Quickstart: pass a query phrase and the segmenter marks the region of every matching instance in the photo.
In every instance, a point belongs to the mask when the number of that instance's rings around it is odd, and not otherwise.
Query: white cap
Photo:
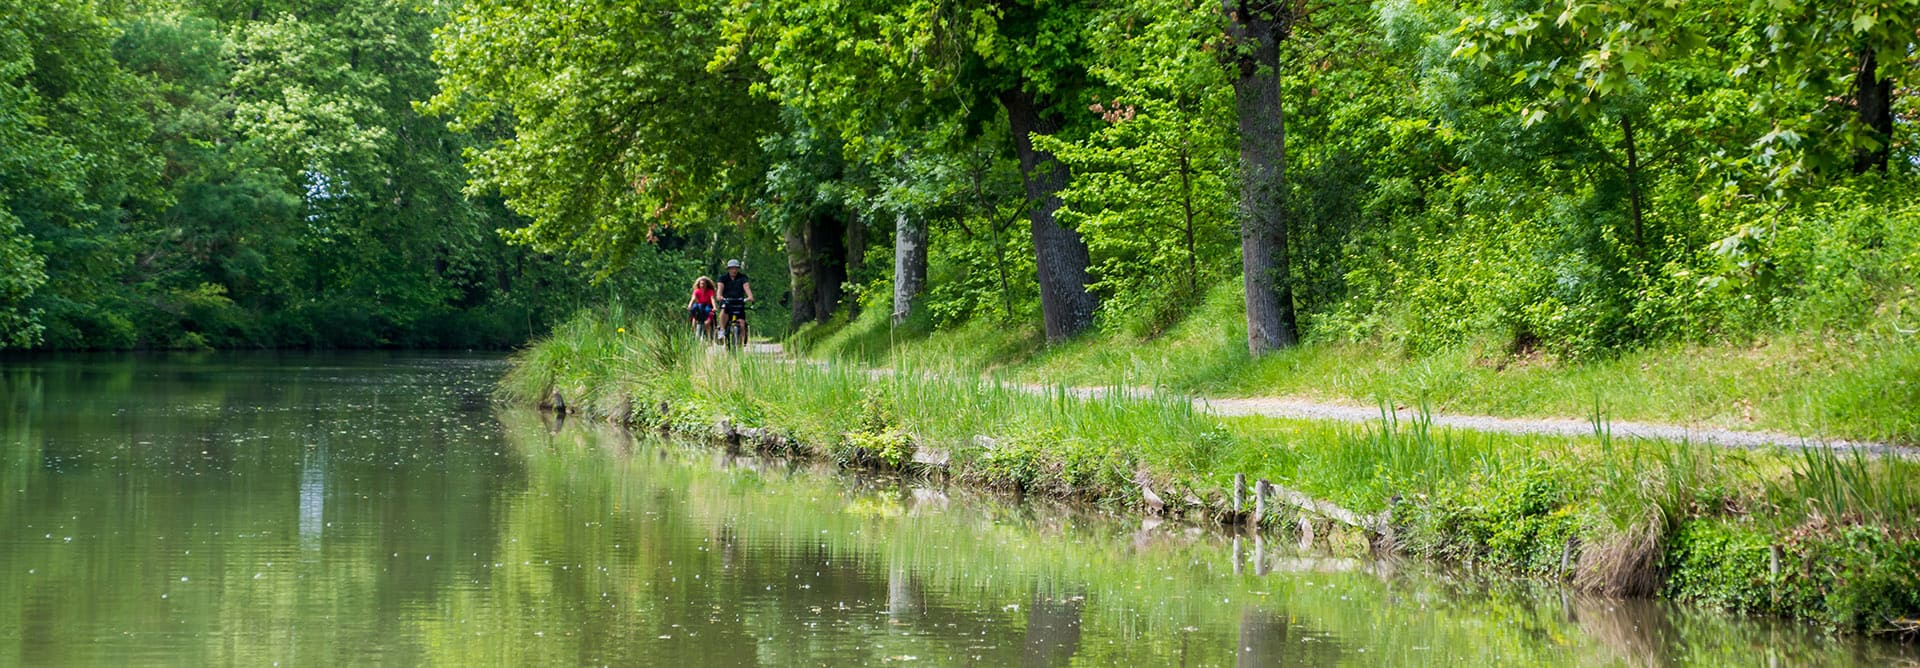
[[[735,268],[739,268],[742,266],[740,261],[736,259],[731,259],[727,262],[726,267],[730,269]]]

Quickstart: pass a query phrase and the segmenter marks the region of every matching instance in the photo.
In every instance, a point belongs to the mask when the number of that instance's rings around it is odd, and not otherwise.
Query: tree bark
[[[925,287],[927,265],[927,226],[904,213],[900,213],[896,216],[892,321],[895,326],[901,325],[911,317],[914,304]]]
[[[815,302],[812,296],[815,292],[813,255],[808,244],[808,222],[791,224],[785,232],[785,243],[790,275],[790,324],[796,328],[815,318]]]
[[[1193,172],[1189,150],[1184,141],[1178,152],[1178,171],[1181,181],[1182,195],[1183,225],[1186,259],[1186,278],[1184,285],[1190,299],[1199,296],[1197,292],[1197,264],[1195,234],[1195,219],[1191,181]]]
[[[1645,260],[1647,248],[1645,236],[1644,206],[1641,188],[1641,168],[1634,127],[1629,118],[1622,115],[1621,123],[1627,160],[1626,167],[1631,221],[1636,253],[1641,260]]]
[[[835,210],[819,212],[812,217],[807,242],[808,247],[812,250],[814,286],[814,320],[823,323],[831,319],[838,309],[843,293],[843,285],[847,277],[846,221],[842,217],[842,212]]]
[[[1240,212],[1248,343],[1250,352],[1256,355],[1297,344],[1297,325],[1288,272],[1287,223],[1284,207],[1285,185],[1284,123],[1278,67],[1278,44],[1287,36],[1291,21],[1290,10],[1281,2],[1266,0],[1221,0],[1229,19],[1229,35],[1234,42],[1235,92],[1240,140],[1241,193]]]
[[[857,281],[859,273],[863,270],[867,241],[867,228],[865,219],[856,213],[849,213],[845,237],[845,279],[843,283]],[[846,301],[849,323],[860,316],[860,300],[856,298]]]
[[[1036,150],[1032,141],[1032,135],[1050,135],[1060,130],[1060,120],[1046,114],[1032,95],[1017,87],[1000,92],[999,99],[1008,113],[1027,195],[1045,332],[1049,342],[1060,342],[1091,326],[1098,307],[1098,299],[1086,288],[1091,281],[1088,271],[1090,260],[1088,248],[1078,232],[1061,227],[1054,215],[1062,204],[1059,193],[1066,187],[1069,177],[1068,168],[1049,152]]]
[[[1880,145],[1876,148],[1861,148],[1856,151],[1854,170],[1857,174],[1876,169],[1885,173],[1889,168],[1893,121],[1891,108],[1892,94],[1892,77],[1883,77],[1878,74],[1876,50],[1862,47],[1854,80],[1855,104],[1859,122],[1869,128],[1872,138]]]

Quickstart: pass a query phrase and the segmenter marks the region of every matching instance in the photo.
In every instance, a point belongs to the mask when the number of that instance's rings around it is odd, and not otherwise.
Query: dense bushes
[[[1796,528],[1784,535],[1752,521],[1706,520],[1687,523],[1676,536],[1665,565],[1671,574],[1666,593],[1678,599],[1706,603],[1731,609],[1809,615],[1832,627],[1914,631],[1914,611],[1920,610],[1920,538],[1912,530],[1861,524],[1813,524]]]

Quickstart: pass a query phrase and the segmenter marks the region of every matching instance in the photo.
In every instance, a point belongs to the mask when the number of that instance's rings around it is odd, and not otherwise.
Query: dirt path
[[[1798,436],[1781,432],[1736,430],[1610,420],[1604,424],[1612,437],[1697,443],[1734,448],[1779,447],[1793,449],[1812,447],[1862,451],[1874,455],[1896,454],[1906,457],[1920,457],[1920,448],[1878,442]],[[1191,397],[1195,410],[1213,415],[1234,417],[1255,416],[1288,419],[1357,423],[1380,422],[1383,418],[1382,408],[1285,397],[1219,398]],[[1509,418],[1479,415],[1431,414],[1429,418],[1433,426],[1492,433],[1561,436],[1594,436],[1596,427],[1590,420],[1565,418]],[[1101,396],[1116,391],[1112,388],[1073,387],[1068,392],[1083,397]],[[752,346],[755,353],[786,357],[779,343],[765,343]],[[1018,384],[1013,386],[1032,393],[1052,393],[1057,387],[1034,384]],[[1416,410],[1396,408],[1396,419],[1406,424],[1421,417]],[[1122,391],[1133,396],[1148,396],[1154,392],[1146,388],[1128,388]],[[869,369],[875,375],[891,374],[888,369]]]
[[[1791,448],[1824,447],[1847,450],[1860,449],[1873,454],[1896,452],[1909,456],[1920,455],[1920,449],[1877,442],[1802,437],[1779,432],[1734,430],[1624,421],[1609,421],[1604,424],[1612,437],[1691,442],[1738,448],[1781,447]],[[1381,421],[1382,409],[1282,397],[1193,399],[1197,409],[1221,416],[1262,416],[1280,418],[1353,422]],[[1590,420],[1561,418],[1507,418],[1477,415],[1433,414],[1430,422],[1436,426],[1495,433],[1576,436],[1595,434],[1595,426]],[[1410,421],[1419,417],[1416,411],[1402,408],[1395,411],[1399,420]]]

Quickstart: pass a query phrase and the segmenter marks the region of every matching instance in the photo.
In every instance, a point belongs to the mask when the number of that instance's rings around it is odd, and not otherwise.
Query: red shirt
[[[693,303],[712,305],[714,304],[715,291],[707,288],[695,288],[693,291]]]

